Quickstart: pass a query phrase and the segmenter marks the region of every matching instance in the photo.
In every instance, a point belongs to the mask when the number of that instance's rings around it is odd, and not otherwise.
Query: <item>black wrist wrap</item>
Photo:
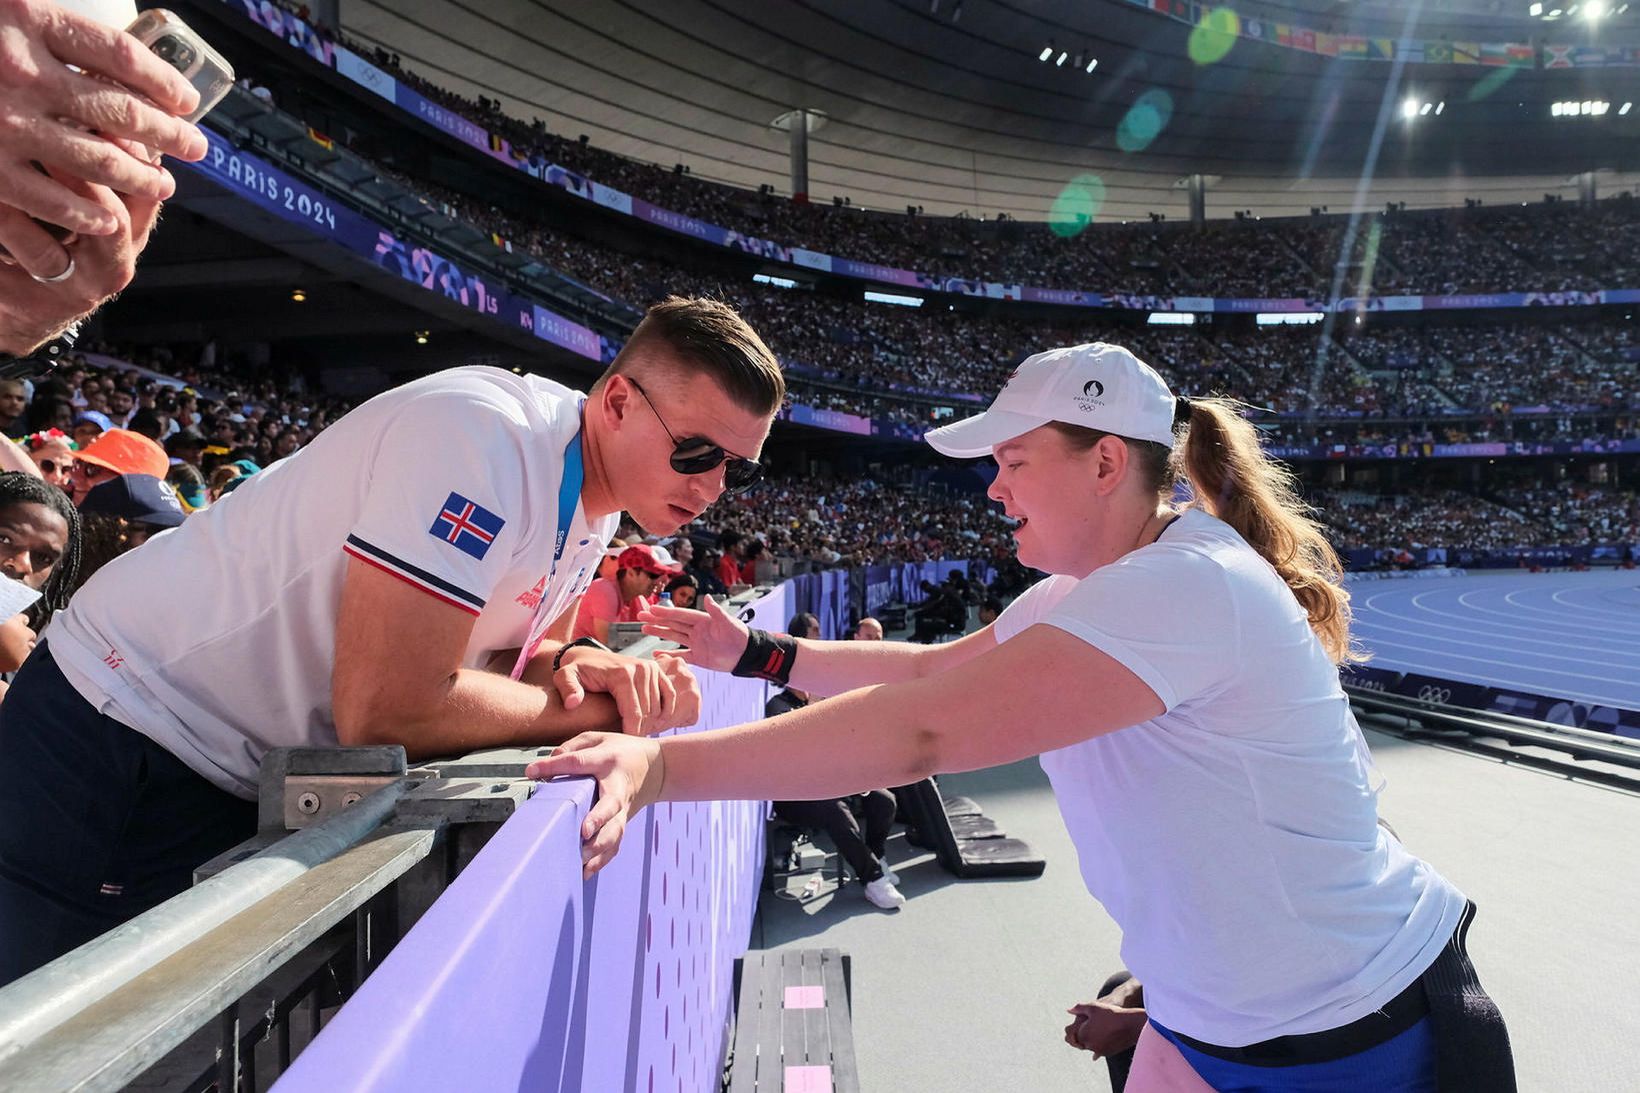
[[[751,627],[746,649],[732,671],[734,676],[761,679],[784,686],[788,685],[798,647],[795,639],[784,635],[777,635]]]

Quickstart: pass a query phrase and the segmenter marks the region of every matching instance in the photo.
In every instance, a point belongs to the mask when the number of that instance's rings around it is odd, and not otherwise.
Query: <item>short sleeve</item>
[[[1036,583],[1009,604],[993,623],[993,635],[999,643],[1010,639],[1042,620],[1076,585],[1076,579],[1066,576],[1051,576]]]
[[[479,614],[528,538],[528,515],[524,503],[527,470],[520,435],[527,427],[521,411],[500,391],[488,391],[468,380],[461,387],[418,394],[391,417],[371,455],[369,490],[360,515],[343,548],[353,557],[386,571],[475,616]]]
[[[1241,656],[1234,601],[1224,571],[1212,559],[1182,550],[1155,550],[1100,568],[1076,584],[1042,621],[1081,639],[1116,660],[1152,689],[1168,710],[1218,688],[1236,674]]]
[[[619,594],[614,582],[600,579],[593,582],[581,599],[572,635],[574,639],[593,635],[593,623],[597,620],[613,623],[620,612]]]

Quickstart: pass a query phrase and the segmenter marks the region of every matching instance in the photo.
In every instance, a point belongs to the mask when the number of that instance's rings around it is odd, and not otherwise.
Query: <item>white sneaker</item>
[[[880,909],[891,910],[900,908],[906,903],[905,898],[886,875],[863,885],[865,898]]]
[[[882,876],[889,884],[897,886],[900,882],[900,877],[889,864],[886,860],[879,858],[878,862],[882,870]]]

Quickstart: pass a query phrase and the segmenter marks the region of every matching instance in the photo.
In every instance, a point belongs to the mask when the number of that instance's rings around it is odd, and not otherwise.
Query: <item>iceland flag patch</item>
[[[506,523],[503,517],[487,510],[459,494],[452,492],[428,532],[473,557],[481,561]]]

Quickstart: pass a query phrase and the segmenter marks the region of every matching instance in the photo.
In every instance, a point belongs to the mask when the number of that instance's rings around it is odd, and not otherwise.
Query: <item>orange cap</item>
[[[140,434],[124,429],[115,428],[103,432],[84,449],[76,454],[76,458],[102,466],[118,474],[147,474],[163,480],[170,471],[169,458],[159,444]]]

